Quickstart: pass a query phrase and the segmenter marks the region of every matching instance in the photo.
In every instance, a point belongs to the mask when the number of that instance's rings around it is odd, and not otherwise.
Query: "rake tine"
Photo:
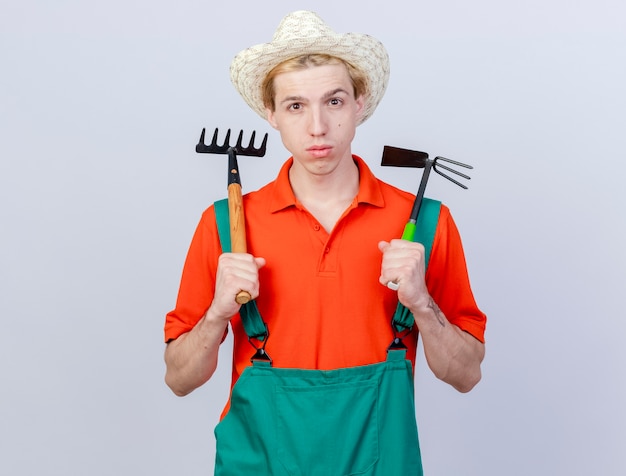
[[[456,180],[450,176],[437,169],[441,168],[454,174],[470,181],[471,177],[443,164],[439,163],[440,160],[459,166],[464,167],[470,169],[474,168],[470,165],[455,161],[442,157],[436,157],[434,161],[434,165],[433,167],[436,173],[452,182],[460,187],[464,189],[468,189],[468,187]]]
[[[434,168],[435,172],[439,174],[441,176],[447,179],[460,187],[464,189],[468,189],[468,187],[449,176]]]
[[[218,146],[217,143],[218,133],[218,129],[216,128],[213,135],[211,143],[208,145],[206,145],[205,140],[205,128],[203,128],[201,134],[198,144],[196,146],[196,153],[218,153],[223,154],[227,152],[228,148],[228,142],[229,132],[227,133],[225,145],[223,146]]]
[[[237,153],[241,153],[245,150],[244,149],[242,145],[243,134],[243,130],[240,130],[237,141],[235,147],[235,151],[236,149]],[[254,133],[253,131],[252,137],[254,138]]]
[[[208,148],[205,143],[205,128],[203,128],[201,134],[198,144],[196,146],[196,152],[199,153],[203,153],[208,152]]]
[[[266,133],[265,135],[260,148],[255,148],[254,146],[256,135],[256,131],[252,132],[250,140],[248,146],[244,147],[242,143],[243,141],[243,131],[241,131],[238,138],[235,148],[238,153],[242,155],[260,156],[264,156],[266,151],[266,147],[268,135]]]
[[[266,152],[267,141],[268,139],[268,135],[267,132],[264,136],[260,149],[258,149],[258,153],[260,156],[264,156]]]
[[[243,146],[243,130],[239,132],[235,146],[230,146],[231,129],[228,129],[222,146],[218,144],[218,135],[219,131],[217,127],[213,134],[212,140],[210,144],[206,146],[205,139],[206,130],[203,127],[198,144],[196,146],[196,152],[201,153],[227,154],[231,150],[240,155],[253,156],[261,157],[265,155],[268,137],[267,133],[265,134],[261,145],[258,149],[253,146],[256,138],[256,131],[252,132],[250,141],[247,146]]]
[[[228,129],[226,134],[223,146],[220,147],[226,151],[227,151],[230,146],[230,137],[231,131],[232,130]],[[217,127],[214,134],[214,140],[216,140],[218,131]]]
[[[442,168],[455,174],[456,175],[469,180],[471,177],[460,172],[445,165],[441,164],[436,164],[436,166]]]
[[[248,146],[246,147],[243,146],[243,130],[241,130],[239,134],[237,142],[235,146],[235,150],[240,154],[245,155],[249,155],[252,153],[256,152],[256,150],[253,146],[255,141],[256,131],[252,132],[250,140]]]
[[[223,145],[219,146],[217,142],[218,138],[218,128],[216,128],[214,132],[211,144],[208,147],[208,152],[224,154],[228,152],[231,132],[228,128]]]
[[[438,156],[435,160],[445,161],[446,162],[469,169],[473,169],[473,166],[449,159],[444,157]]]

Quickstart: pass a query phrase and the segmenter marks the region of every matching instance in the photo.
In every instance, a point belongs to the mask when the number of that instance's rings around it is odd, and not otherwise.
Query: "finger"
[[[220,255],[217,273],[216,291],[220,291],[225,294],[238,294],[241,290],[246,291],[251,294],[257,294],[258,290],[258,274],[259,266],[264,266],[265,259],[254,259],[251,255],[241,254]]]

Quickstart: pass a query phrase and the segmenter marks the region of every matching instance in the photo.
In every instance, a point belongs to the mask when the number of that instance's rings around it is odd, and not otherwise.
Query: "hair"
[[[266,76],[262,84],[262,99],[265,106],[273,111],[275,110],[275,97],[274,80],[279,74],[307,69],[311,67],[336,64],[344,64],[346,67],[353,86],[355,98],[366,95],[368,91],[368,84],[367,77],[361,70],[356,68],[350,63],[338,57],[326,54],[307,54],[289,59],[275,66]]]

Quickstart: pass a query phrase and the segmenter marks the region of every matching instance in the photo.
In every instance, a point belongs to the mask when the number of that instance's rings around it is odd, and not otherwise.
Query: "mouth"
[[[332,149],[333,148],[329,145],[315,145],[306,149],[306,151],[316,158],[320,158],[325,157],[329,155]]]

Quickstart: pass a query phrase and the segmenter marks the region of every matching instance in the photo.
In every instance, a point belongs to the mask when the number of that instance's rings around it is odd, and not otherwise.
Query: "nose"
[[[309,122],[308,126],[310,135],[313,136],[324,136],[327,131],[327,121],[322,109],[318,107],[311,107],[309,110]]]

